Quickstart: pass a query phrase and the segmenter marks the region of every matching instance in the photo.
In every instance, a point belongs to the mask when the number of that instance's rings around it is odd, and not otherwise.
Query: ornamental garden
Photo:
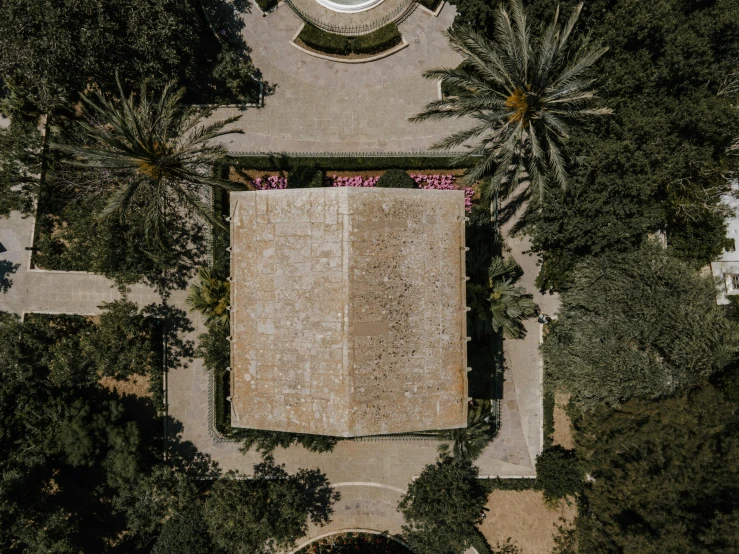
[[[730,200],[739,170],[739,4],[729,0],[695,3],[686,0],[555,2],[549,0],[355,1],[136,0],[7,0],[0,5],[0,66],[3,124],[0,134],[0,539],[2,552],[238,553],[253,554],[384,553],[445,554],[734,552],[739,550],[738,321],[734,292],[711,277],[711,264],[733,248],[726,223],[738,219]],[[373,75],[371,91],[387,100],[374,114],[376,151],[299,149],[322,128],[354,121],[341,112],[316,113],[310,98],[364,74]],[[234,145],[245,134],[264,137],[264,148],[242,153]],[[397,115],[420,130],[412,138],[390,136]],[[425,66],[421,55],[442,50],[459,62]],[[448,35],[424,35],[449,16]],[[282,137],[281,124],[304,130],[305,137]],[[314,79],[308,92],[288,88],[300,80]],[[401,77],[417,75],[416,99]],[[424,78],[439,94],[425,97]]]

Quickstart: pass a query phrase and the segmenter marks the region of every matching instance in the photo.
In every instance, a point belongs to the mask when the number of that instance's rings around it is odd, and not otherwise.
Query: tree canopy
[[[579,552],[639,554],[698,553],[728,554],[739,549],[739,420],[736,404],[728,401],[712,387],[704,387],[688,395],[652,402],[640,400],[629,401],[617,410],[600,409],[576,422],[578,447],[591,477],[584,491],[577,523]]]
[[[440,100],[432,102],[412,120],[421,121],[465,116],[473,121],[473,125],[438,142],[432,147],[447,149],[474,143],[460,159],[473,165],[464,178],[473,183],[482,179],[484,200],[491,201],[495,191],[507,197],[521,185],[528,188],[527,192],[539,205],[545,201],[552,186],[565,188],[567,181],[565,143],[572,127],[592,118],[610,114],[612,110],[595,105],[594,76],[590,70],[607,49],[591,45],[587,36],[575,42],[574,31],[583,4],[577,5],[566,20],[559,22],[559,9],[552,10],[551,23],[539,33],[533,33],[521,0],[509,0],[507,8],[501,7],[495,17],[495,32],[487,37],[468,27],[453,28],[449,33],[450,44],[463,58],[462,64],[454,69],[445,68],[428,71],[423,76],[441,81],[443,87],[450,87],[453,91]]]
[[[267,456],[262,463],[255,466],[252,478],[243,478],[232,472],[214,483],[204,507],[204,517],[215,544],[226,551],[242,554],[272,554],[294,545],[295,541],[306,533],[308,518],[316,525],[327,523],[332,513],[332,504],[341,497],[338,492],[333,491],[325,477],[317,470],[300,470],[294,475],[288,474],[283,467],[275,464],[273,458]]]
[[[427,465],[419,477],[410,484],[407,492],[398,506],[407,523],[403,528],[404,540],[419,554],[455,554],[466,549],[477,532],[475,526],[482,521],[482,510],[487,500],[487,493],[482,484],[477,480],[478,470],[468,462],[443,455],[435,464]]]
[[[629,253],[611,253],[584,261],[575,269],[572,286],[562,294],[561,316],[552,326],[543,346],[545,360],[554,384],[572,393],[574,402],[584,409],[591,409],[601,403],[618,405],[632,398],[652,399],[686,391],[704,381],[727,365],[733,358],[739,336],[739,329],[716,304],[715,287],[712,278],[699,276],[693,269],[651,241],[639,250]]]
[[[233,13],[235,8],[218,0],[203,3],[192,0],[39,0],[32,2],[21,0],[6,0],[0,6],[0,69],[14,111],[34,110],[46,113],[54,112],[66,102],[75,102],[77,94],[92,88],[113,89],[117,71],[126,89],[136,89],[141,82],[148,80],[156,87],[174,79],[190,90],[191,97],[204,103],[220,100],[208,90],[218,89],[233,101],[232,87],[242,91],[252,85],[251,76],[253,69],[246,54],[248,50],[239,37],[239,19],[235,16],[217,23],[230,40],[225,44],[217,39],[204,14],[204,6],[219,5],[221,13]]]

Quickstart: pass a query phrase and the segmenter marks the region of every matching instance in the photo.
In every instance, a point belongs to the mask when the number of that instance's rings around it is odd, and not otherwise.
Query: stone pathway
[[[413,123],[407,120],[424,108],[427,103],[439,98],[439,83],[422,78],[423,72],[432,68],[458,65],[461,59],[449,46],[444,34],[454,20],[455,8],[446,3],[438,17],[418,8],[399,27],[409,46],[395,54],[374,62],[358,64],[339,63],[313,57],[298,50],[289,43],[303,23],[284,3],[264,18],[256,9],[244,16],[243,37],[251,49],[252,60],[268,83],[276,87],[274,94],[266,96],[263,108],[221,108],[213,115],[213,119],[242,114],[236,125],[244,134],[224,136],[223,143],[232,152],[424,152],[435,142],[465,125],[460,121]]]

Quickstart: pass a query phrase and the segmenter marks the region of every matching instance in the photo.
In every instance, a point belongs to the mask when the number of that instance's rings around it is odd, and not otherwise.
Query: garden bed
[[[401,543],[385,535],[364,533],[348,533],[344,534],[331,536],[314,542],[300,550],[297,554],[414,554],[411,550]]]
[[[402,38],[395,23],[388,24],[368,34],[352,37],[326,32],[310,24],[306,23],[294,41],[298,45],[316,52],[349,59],[356,59],[373,56],[387,51],[401,44]]]

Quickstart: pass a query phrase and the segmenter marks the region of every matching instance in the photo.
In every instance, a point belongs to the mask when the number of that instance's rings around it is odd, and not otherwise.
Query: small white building
[[[723,195],[722,200],[731,210],[731,215],[727,220],[727,245],[721,256],[711,263],[711,269],[713,276],[719,280],[718,289],[718,304],[729,304],[729,295],[739,295],[739,251],[736,250],[739,243],[739,182],[734,181],[731,188],[732,194]]]

